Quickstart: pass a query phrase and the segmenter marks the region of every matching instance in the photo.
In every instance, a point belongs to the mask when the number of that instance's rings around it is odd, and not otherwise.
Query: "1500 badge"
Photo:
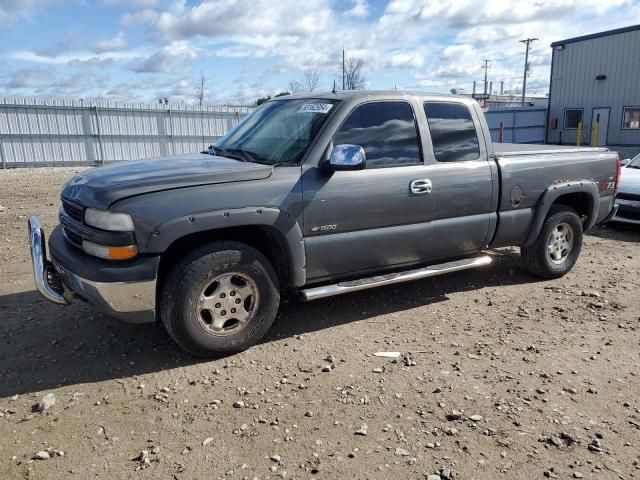
[[[337,226],[336,224],[332,224],[328,225],[316,226],[311,227],[311,232],[315,233],[320,232],[324,232],[336,230]]]

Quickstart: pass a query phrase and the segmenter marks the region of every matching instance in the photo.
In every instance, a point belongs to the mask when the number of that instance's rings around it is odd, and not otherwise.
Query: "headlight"
[[[84,215],[84,220],[89,225],[101,229],[109,231],[133,231],[134,229],[133,221],[129,215],[124,213],[114,213],[109,211],[86,208]]]
[[[82,247],[85,252],[91,255],[101,258],[112,260],[124,260],[132,258],[137,255],[137,247],[134,245],[113,247],[99,244],[85,240],[82,240]]]

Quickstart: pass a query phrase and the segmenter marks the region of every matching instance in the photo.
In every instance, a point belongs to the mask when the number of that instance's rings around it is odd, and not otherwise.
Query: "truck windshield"
[[[627,164],[627,168],[631,168],[640,169],[640,154],[639,154],[633,158],[630,163]]]
[[[293,99],[268,102],[256,110],[225,135],[213,146],[211,153],[243,160],[274,165],[281,164],[295,164],[300,160],[334,108],[337,102],[333,100],[315,99]]]

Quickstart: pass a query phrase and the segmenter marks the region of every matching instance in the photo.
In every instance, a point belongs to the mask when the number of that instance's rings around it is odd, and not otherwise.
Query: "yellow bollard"
[[[598,142],[599,124],[599,122],[596,122],[593,129],[593,133],[591,145],[592,147],[596,147]]]
[[[577,135],[576,144],[577,146],[581,146],[582,138],[583,127],[583,123],[581,122],[579,122],[577,128]]]

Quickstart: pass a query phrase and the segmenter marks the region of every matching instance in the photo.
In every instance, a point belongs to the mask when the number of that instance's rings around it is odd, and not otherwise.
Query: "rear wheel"
[[[190,253],[173,267],[164,284],[160,306],[161,317],[169,334],[182,348],[195,355],[205,357],[223,356],[245,350],[260,340],[267,332],[275,319],[280,299],[277,275],[269,262],[261,253],[249,246],[234,242],[213,242]]]
[[[571,207],[560,205],[553,205],[550,210],[539,234],[534,243],[521,249],[521,256],[528,269],[535,275],[549,279],[562,277],[571,270],[575,264],[581,251],[583,236],[582,224],[578,215]]]

